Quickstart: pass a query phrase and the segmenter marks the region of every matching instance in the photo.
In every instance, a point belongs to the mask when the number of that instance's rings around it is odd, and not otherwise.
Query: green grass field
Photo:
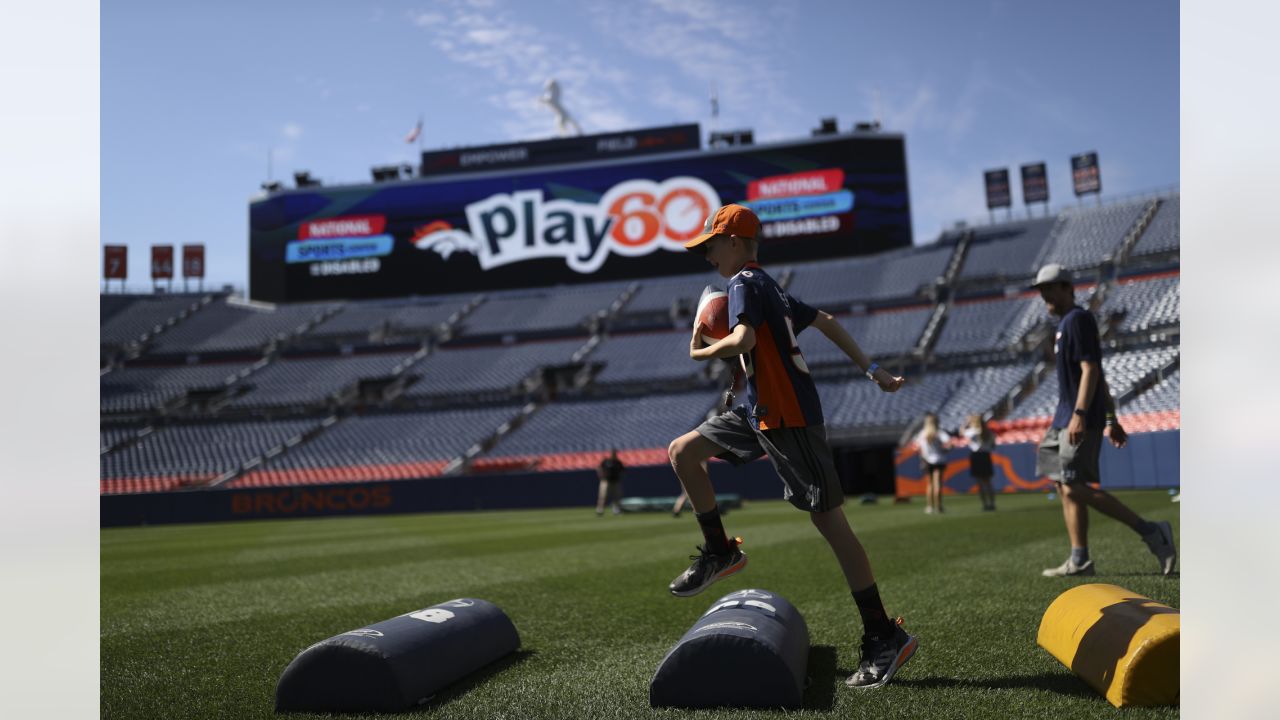
[[[110,718],[272,718],[275,682],[294,655],[315,641],[462,595],[487,599],[503,608],[521,632],[521,652],[498,668],[441,693],[409,717],[479,718],[779,717],[780,712],[650,710],[647,685],[662,657],[718,596],[747,586],[767,589],[791,600],[806,618],[812,641],[804,716],[888,718],[1117,717],[1116,710],[1034,643],[1040,616],[1057,594],[1081,582],[1110,582],[1178,608],[1179,580],[1158,576],[1155,561],[1132,530],[1093,513],[1091,548],[1100,575],[1078,581],[1042,578],[1039,570],[1061,562],[1068,550],[1060,506],[1041,495],[1001,496],[997,513],[980,513],[976,498],[949,498],[946,516],[925,516],[921,504],[845,507],[851,522],[870,554],[887,608],[921,641],[921,649],[888,687],[863,693],[842,685],[855,666],[860,623],[834,558],[804,514],[779,501],[751,503],[725,518],[728,531],[746,538],[749,568],[693,598],[673,599],[665,589],[701,540],[692,515],[641,514],[596,518],[590,509],[270,521],[102,530],[101,537],[101,715]],[[1162,492],[1127,492],[1117,495],[1149,519],[1178,521],[1178,507]],[[1177,717],[1177,708],[1126,710],[1126,718]]]

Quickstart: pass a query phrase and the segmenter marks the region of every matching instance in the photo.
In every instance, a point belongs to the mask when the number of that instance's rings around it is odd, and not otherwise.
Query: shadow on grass
[[[1037,675],[1027,675],[979,680],[969,680],[940,677],[914,679],[910,678],[895,678],[891,684],[905,687],[922,688],[962,688],[985,689],[1025,689],[1046,690],[1066,696],[1095,698],[1102,699],[1102,697],[1075,675],[1068,673],[1042,673]]]
[[[517,651],[481,669],[450,685],[433,695],[426,702],[411,708],[411,712],[429,709],[437,709],[454,701],[486,682],[491,678],[509,668],[523,663],[536,653],[532,650],[517,650]]]
[[[834,706],[836,673],[837,651],[834,646],[811,646],[808,659],[807,682],[802,701],[802,707],[806,710],[812,710],[824,712],[831,712]]]
[[[1180,571],[1175,571],[1166,576],[1157,571],[1151,572],[1134,572],[1112,573],[1098,573],[1097,577],[1125,578],[1125,577],[1148,578],[1165,578],[1171,580],[1176,580],[1180,578]]]

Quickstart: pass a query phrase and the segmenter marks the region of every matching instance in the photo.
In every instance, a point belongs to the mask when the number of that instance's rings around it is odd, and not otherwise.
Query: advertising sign
[[[700,129],[697,123],[629,131],[476,147],[423,152],[420,170],[421,176],[431,176],[463,173],[489,169],[526,167],[695,149],[699,147]]]
[[[1100,174],[1097,152],[1090,152],[1072,156],[1071,161],[1074,190],[1076,197],[1091,193],[1101,193]]]
[[[1011,196],[1009,182],[1009,173],[1008,169],[985,170],[984,177],[988,209],[1011,206]]]
[[[684,251],[682,244],[700,233],[706,217],[723,204],[737,202],[751,206],[762,219],[762,262],[781,262],[863,254],[912,245],[903,138],[899,135],[842,136],[714,151],[692,151],[514,170],[497,170],[395,183],[291,190],[271,194],[250,204],[250,295],[255,299],[273,302],[454,293],[691,273],[706,270],[705,260]]]
[[[183,253],[182,265],[184,278],[203,278],[205,274],[204,247],[201,243],[196,245],[183,245],[182,249]]]
[[[1049,196],[1045,163],[1039,162],[1021,166],[1021,173],[1024,205],[1034,202],[1048,202]]]
[[[153,280],[160,279],[172,279],[174,272],[174,248],[170,245],[153,245],[151,248],[151,276]]]
[[[104,250],[104,262],[103,271],[105,279],[118,279],[123,280],[127,279],[127,253],[128,247],[123,245],[105,245]]]

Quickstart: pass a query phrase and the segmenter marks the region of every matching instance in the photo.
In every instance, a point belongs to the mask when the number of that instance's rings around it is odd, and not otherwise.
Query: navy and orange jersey
[[[746,399],[752,423],[760,430],[800,427],[823,424],[824,420],[818,394],[796,340],[796,335],[816,319],[817,310],[791,297],[755,262],[748,264],[729,281],[727,290],[730,328],[744,322],[755,330],[756,342],[752,350],[739,357],[748,381]]]

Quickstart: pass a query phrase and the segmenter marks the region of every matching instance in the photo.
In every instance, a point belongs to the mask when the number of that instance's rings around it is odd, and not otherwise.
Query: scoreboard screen
[[[706,216],[725,203],[738,202],[752,207],[762,220],[761,261],[771,263],[866,254],[912,244],[903,137],[881,133],[808,139],[796,142],[665,153],[525,168],[509,168],[383,183],[285,190],[255,199],[250,205],[250,297],[276,302],[428,295],[589,282],[706,271],[705,261],[684,251],[682,243],[700,233]]]

